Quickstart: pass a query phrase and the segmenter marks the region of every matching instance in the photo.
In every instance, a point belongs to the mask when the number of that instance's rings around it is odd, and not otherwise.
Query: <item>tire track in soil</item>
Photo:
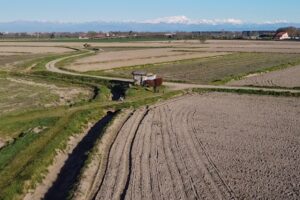
[[[142,190],[142,198],[145,199],[153,199],[153,194],[151,182],[150,169],[151,148],[151,142],[152,136],[151,131],[147,131],[149,132],[146,132],[146,137],[144,137],[144,147],[145,147],[141,162],[142,162],[142,169],[143,173],[141,178],[143,187]],[[153,111],[150,111],[151,115],[148,115],[148,118],[146,118],[145,127],[146,130],[151,130],[152,123],[151,125],[151,123],[154,119]]]
[[[178,106],[178,101],[171,101],[168,103],[154,106],[149,109],[136,111],[119,132],[110,152],[108,169],[103,178],[103,183],[99,189],[95,199],[198,199],[235,199],[233,192],[223,180],[217,168],[205,150],[201,141],[197,136],[197,131],[195,127],[196,121],[194,115],[199,111],[191,109],[190,105],[183,102]],[[187,98],[193,98],[192,95]]]
[[[89,199],[95,199],[99,191],[102,186],[104,181],[104,177],[108,170],[109,156],[110,153],[114,143],[115,143],[116,140],[119,132],[123,129],[125,125],[129,120],[132,117],[133,113],[132,111],[127,117],[120,127],[110,146],[108,149],[108,153],[107,151],[108,156],[106,160],[106,163],[104,169],[103,176],[99,170],[95,176],[100,176],[98,180],[100,180],[100,182],[98,186],[96,186],[97,182],[96,184],[97,181],[94,180],[94,183],[92,185],[92,190],[90,194],[90,198],[86,198]]]
[[[100,189],[104,190],[104,191],[101,192],[102,195],[106,196],[109,190],[105,190],[105,189],[109,187],[108,184],[112,185],[109,189],[113,189],[114,185],[111,184],[115,184],[113,183],[108,183],[107,180],[108,179],[112,177],[113,181],[116,177],[116,173],[118,172],[119,168],[118,163],[112,163],[113,158],[111,154],[112,154],[113,151],[115,154],[115,160],[119,160],[122,155],[122,151],[123,153],[124,151],[125,145],[128,139],[129,135],[126,137],[122,137],[122,134],[120,137],[120,133],[119,133],[115,140],[109,153],[108,162],[108,167],[106,167],[110,169],[110,171],[104,175]],[[134,119],[132,115],[131,118],[127,121],[129,122]],[[120,142],[120,138],[121,136],[124,143],[122,143]],[[98,195],[96,195],[95,198],[96,200],[98,197]],[[129,125],[125,124],[126,128]],[[120,152],[121,152],[120,154],[116,154]],[[118,170],[117,171],[117,172],[114,171]],[[100,192],[96,193],[99,194],[99,193]]]
[[[171,123],[171,127],[174,134],[174,138],[176,139],[177,151],[178,151],[181,158],[181,161],[184,165],[187,175],[184,177],[189,179],[184,181],[189,183],[189,185],[187,185],[185,190],[188,192],[188,199],[215,199],[210,191],[210,189],[206,183],[204,178],[205,174],[198,170],[194,159],[191,158],[191,153],[189,149],[189,144],[186,143],[186,138],[183,138],[186,130],[181,128],[183,127],[185,121],[182,117],[183,111],[181,110],[186,110],[181,108],[182,109],[176,110],[175,110],[174,114],[170,116]]]
[[[190,158],[192,165],[191,172],[194,168],[194,171],[195,174],[193,179],[196,179],[195,181],[197,184],[197,178],[201,173],[202,178],[199,182],[203,182],[205,183],[207,188],[206,192],[211,194],[213,197],[213,199],[225,199],[218,186],[216,182],[212,179],[211,175],[208,170],[204,163],[204,157],[200,156],[202,152],[198,152],[193,140],[191,138],[189,134],[189,128],[187,124],[188,122],[189,112],[188,108],[184,107],[183,106],[180,110],[180,114],[178,114],[181,118],[180,117],[179,121],[183,122],[181,127],[182,129],[183,135],[182,133],[184,143],[187,147],[187,156],[190,156]]]
[[[195,116],[197,111],[194,111],[191,117],[187,118],[188,119],[193,119],[190,121],[188,121],[189,127],[191,127],[192,131],[192,135],[191,133],[194,142],[196,141],[198,145],[205,157],[204,161],[207,161],[206,165],[209,172],[214,180],[217,182],[219,181],[218,187],[221,189],[223,194],[229,199],[237,199],[233,191],[229,186],[223,179],[221,174],[217,167],[213,161],[210,157],[205,148],[202,142],[197,136],[197,132],[195,122]],[[213,169],[208,169],[211,168]]]
[[[172,147],[171,137],[169,127],[171,127],[168,119],[165,115],[166,112],[164,112],[160,115],[162,115],[163,123],[162,129],[165,134],[164,135],[164,146],[168,147],[167,148],[166,152],[168,153],[167,162],[169,162],[173,169],[173,170],[170,171],[173,173],[173,181],[175,189],[175,196],[180,199],[187,199],[187,195],[185,191],[183,182],[184,176],[181,172],[180,167],[179,165],[183,163],[184,162],[178,163],[177,164],[176,159],[175,155],[174,150]]]
[[[181,131],[178,131],[179,133],[174,129],[174,126],[172,122],[172,118],[167,118],[167,114],[165,113],[170,113],[171,117],[177,116],[177,113],[174,114],[174,111],[167,106],[164,108],[165,112],[164,111],[165,116],[166,122],[167,133],[169,133],[169,144],[173,154],[174,154],[174,161],[178,167],[178,173],[179,173],[181,177],[182,187],[183,192],[186,199],[193,199],[197,198],[206,199],[208,195],[205,195],[205,190],[208,189],[202,186],[204,185],[198,184],[198,191],[200,192],[195,192],[195,186],[193,185],[192,178],[190,174],[183,154],[181,153],[185,147],[180,146],[180,142],[178,138],[178,134],[181,134]]]
[[[136,185],[140,185],[141,183],[140,179],[139,178],[141,175],[141,168],[140,170],[141,164],[140,159],[142,154],[142,150],[141,152],[137,152],[136,156],[130,159],[132,159],[133,166],[131,167],[135,170],[130,170],[132,174],[131,176],[132,178],[128,180],[130,181],[128,190],[127,191],[127,196],[129,196],[131,200],[132,199],[141,199],[141,192],[140,194],[138,189],[137,192],[135,189]],[[136,152],[136,148],[144,150],[143,149],[143,140],[139,139],[144,136],[144,131],[142,131],[142,134],[139,134],[134,142],[135,145],[133,145],[132,152]],[[141,129],[143,129],[143,125],[142,124]],[[136,192],[133,192],[134,191]]]
[[[155,198],[158,199],[161,197],[164,199],[175,199],[174,192],[174,183],[169,163],[165,161],[167,160],[166,150],[164,144],[162,127],[163,123],[163,119],[162,119],[160,114],[159,109],[155,109],[154,112],[154,121],[153,119],[152,124],[153,132],[151,129],[152,135],[153,133],[156,137],[156,141],[155,143],[157,152],[156,153],[156,159],[157,165],[155,166],[156,168],[156,172],[155,176],[157,177],[157,184],[159,188],[160,192],[159,197]]]
[[[149,110],[147,109],[143,114],[135,130],[135,132],[134,136],[130,145],[129,158],[129,170],[127,179],[124,190],[123,191],[121,195],[120,194],[120,199],[125,199],[129,186],[130,181],[132,174],[132,164],[133,152],[132,154],[133,144],[134,144],[137,133],[145,118],[148,114]]]
[[[119,199],[128,178],[128,170],[127,168],[129,160],[129,149],[134,137],[141,118],[144,114],[144,110],[137,110],[132,116],[124,125],[120,131],[113,145],[109,154],[108,163],[107,167],[109,170],[105,174],[103,178],[101,186],[98,191],[96,195],[93,199]]]
[[[188,155],[192,155],[198,166],[194,169],[202,169],[197,174],[203,173],[204,181],[209,189],[210,192],[216,196],[211,199],[217,199],[215,198],[224,199],[235,199],[233,192],[225,182],[224,182],[219,173],[215,174],[211,172],[215,172],[214,171],[218,172],[216,167],[203,147],[199,141],[199,140],[195,135],[196,133],[194,129],[191,131],[191,127],[190,119],[192,119],[192,122],[195,123],[194,118],[190,116],[192,112],[193,116],[197,111],[191,112],[189,111],[188,107],[181,106],[177,113],[171,115],[170,119],[176,119],[176,116],[181,116],[181,119],[176,121],[182,122],[179,128],[183,129],[180,131],[184,137],[183,141],[185,141],[186,145],[189,149]],[[166,105],[170,111],[169,105],[173,104]],[[205,195],[200,198],[206,198]],[[203,195],[203,191],[199,194]],[[199,143],[195,143],[196,140]],[[202,148],[199,150],[200,146]],[[210,198],[208,194],[209,199]]]
[[[134,167],[140,168],[140,160],[139,162],[141,155],[136,154],[138,155],[134,159],[135,147],[143,149],[143,145],[140,140],[140,139],[142,136],[142,134],[138,134],[138,137],[137,134],[138,130],[143,128],[143,122],[146,116],[148,115],[149,111],[150,110],[146,110],[136,130],[135,135],[132,141],[129,154],[130,154],[129,159],[129,173],[125,187],[125,188],[122,193],[120,199],[125,199],[126,195],[131,197],[129,198],[132,199],[132,198],[132,196],[136,196],[136,195],[140,196],[139,198],[133,198],[134,199],[141,199],[141,198],[141,194],[137,194],[131,195],[133,194],[132,190],[134,190],[136,185],[139,185],[140,183],[140,182],[141,181],[137,180],[140,175],[140,169],[138,170],[132,170],[132,168],[136,168]],[[137,139],[135,139],[136,137],[137,135]],[[136,144],[138,145],[133,145]],[[139,182],[139,183],[135,183],[138,182]]]
[[[145,122],[141,124],[139,131],[136,141],[134,143],[132,152],[133,156],[133,163],[134,163],[132,171],[132,179],[130,179],[130,181],[127,196],[126,194],[126,199],[150,199],[149,195],[147,194],[151,194],[150,175],[151,174],[146,174],[146,180],[142,179],[144,178],[143,174],[149,172],[149,165],[148,167],[146,166],[147,171],[143,170],[145,167],[144,163],[149,163],[149,159],[148,161],[147,158],[149,158],[150,154],[149,138],[150,134],[146,131],[151,129],[150,123],[153,119],[153,111],[152,113],[150,109],[147,116],[148,117],[143,120]],[[146,191],[145,193],[144,191],[144,187]],[[144,162],[145,158],[146,158],[146,161]]]

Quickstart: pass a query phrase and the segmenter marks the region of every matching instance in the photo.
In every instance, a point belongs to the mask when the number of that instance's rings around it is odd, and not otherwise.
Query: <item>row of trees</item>
[[[292,37],[300,37],[300,28],[292,27],[282,27],[284,28],[280,28],[276,31],[277,33],[282,32],[288,32],[289,36]]]

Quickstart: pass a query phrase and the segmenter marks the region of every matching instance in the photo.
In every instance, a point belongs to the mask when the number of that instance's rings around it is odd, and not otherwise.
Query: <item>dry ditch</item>
[[[78,137],[70,138],[70,142],[68,144],[68,148],[67,153],[60,152],[56,157],[52,166],[49,167],[49,172],[42,183],[33,191],[26,195],[25,200],[34,199],[51,199],[62,200],[67,199],[70,195],[70,191],[72,191],[77,183],[81,173],[82,168],[87,160],[89,151],[93,148],[98,138],[101,138],[104,129],[116,113],[109,112],[102,119],[88,129],[87,133],[82,134]]]

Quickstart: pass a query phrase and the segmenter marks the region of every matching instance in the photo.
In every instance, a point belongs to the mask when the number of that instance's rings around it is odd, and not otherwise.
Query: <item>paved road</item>
[[[224,89],[245,90],[261,91],[276,92],[283,92],[300,93],[300,90],[289,89],[269,88],[265,88],[259,87],[261,88],[253,87],[232,86],[223,86],[206,85],[192,84],[180,83],[168,82],[164,82],[164,85],[169,87],[173,90],[179,90],[193,88],[214,89]],[[51,61],[50,62],[46,64],[46,69],[49,71],[64,74],[72,75],[76,76],[80,76],[96,78],[107,80],[111,80],[127,82],[133,82],[132,79],[119,78],[115,77],[109,77],[92,75],[76,73],[77,72],[72,72],[60,69],[55,66],[56,64],[57,63],[66,59],[67,59],[84,55],[91,53],[90,51],[85,53],[69,56],[68,56]]]

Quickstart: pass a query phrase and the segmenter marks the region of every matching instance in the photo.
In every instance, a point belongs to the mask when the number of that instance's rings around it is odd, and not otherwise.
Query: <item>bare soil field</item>
[[[223,55],[229,54],[223,52],[215,53],[213,52],[209,53],[201,52],[203,53],[197,52],[180,52],[172,51],[175,49],[167,48],[159,48],[161,49],[151,48],[153,49],[135,50],[119,51],[98,53],[97,55],[82,58],[76,61],[69,66],[66,66],[65,68],[81,72],[92,71],[110,69],[127,66],[143,65],[148,64],[166,62],[188,59],[207,57]]]
[[[299,142],[300,104],[299,99],[279,97],[217,93],[206,93],[201,95],[192,95],[162,103],[150,108],[137,110],[120,131],[111,149],[108,160],[108,166],[101,183],[95,199],[299,199],[300,184],[300,153]]]
[[[195,47],[216,48],[220,47],[227,48],[245,48],[243,49],[249,48],[260,49],[260,48],[272,51],[272,49],[282,49],[282,52],[285,52],[286,49],[293,49],[297,51],[300,49],[299,42],[285,41],[264,41],[230,40],[207,40],[205,44],[201,44],[198,40],[180,40],[176,41],[154,41],[132,42],[93,42],[89,43],[93,46],[104,47],[189,47]],[[14,42],[0,42],[0,46],[26,46],[59,47],[63,47],[67,46],[74,47],[83,47],[85,41],[79,42]]]
[[[0,42],[0,69],[7,70],[15,70],[16,66],[19,64],[21,64],[31,60],[38,59],[50,54],[59,54],[66,53],[74,51],[73,49],[62,47],[46,47],[40,46],[42,47],[36,46],[21,46],[20,43],[16,44],[12,46],[4,45]]]
[[[231,40],[208,40],[205,44],[201,44],[198,40],[179,40],[177,41],[159,41],[127,42],[107,42],[103,43],[99,42],[89,43],[93,46],[98,47],[164,47],[187,48],[202,48],[206,51],[213,51],[214,49],[218,51],[226,51],[226,49],[229,51],[243,51],[247,52],[251,51],[266,52],[279,52],[288,53],[286,52],[300,53],[300,42],[282,41],[253,41]],[[50,47],[48,46],[57,47],[63,47],[67,46],[77,48],[82,48],[85,41],[80,42],[0,42],[0,46],[15,46],[13,45],[22,46],[31,46]]]
[[[242,47],[234,46],[230,47],[220,46],[213,47],[215,46],[206,46],[208,47],[204,47],[196,48],[198,47],[190,48],[183,49],[181,50],[192,52],[200,51],[211,52],[249,52],[268,53],[292,53],[290,54],[296,53],[300,53],[300,49],[296,48],[287,48],[277,47],[273,48],[272,46],[270,47]]]
[[[18,52],[0,52],[0,56],[5,56],[18,55],[24,55],[25,53],[25,55],[28,53]]]
[[[296,66],[294,67],[293,67],[277,71],[270,72],[261,74],[256,74],[248,76],[241,80],[233,81],[229,82],[228,85],[239,86],[246,86],[244,85],[253,86],[261,86],[280,87],[284,87],[291,88],[300,87],[300,66]]]
[[[35,46],[20,46],[20,43],[19,46],[4,46],[0,44],[0,53],[14,53],[18,54],[22,53],[26,54],[27,53],[31,53],[35,54],[39,53],[64,53],[73,51],[72,49],[60,47],[51,47]],[[32,43],[30,44],[32,45]]]
[[[224,40],[209,40],[205,44],[199,45],[200,44],[196,41],[189,41],[187,44],[189,45],[182,45],[184,46],[189,50],[198,50],[196,49],[200,47],[202,48],[198,49],[199,50],[204,50],[208,52],[220,52],[218,51],[225,52],[259,52],[290,53],[300,53],[300,43],[298,42],[284,41],[254,41]]]

